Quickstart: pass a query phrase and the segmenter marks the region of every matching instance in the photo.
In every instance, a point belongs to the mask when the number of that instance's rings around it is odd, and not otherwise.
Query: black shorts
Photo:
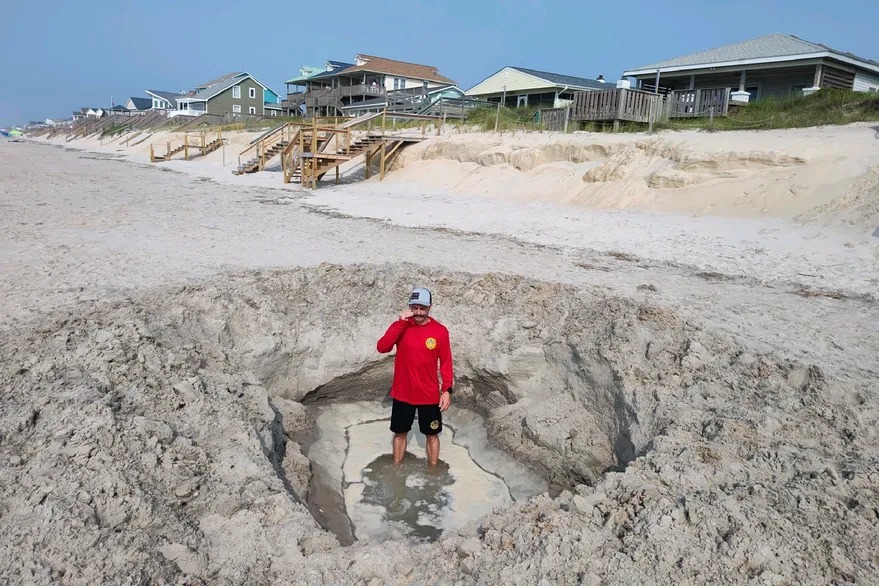
[[[425,405],[414,405],[394,399],[393,400],[390,429],[394,433],[407,433],[411,430],[416,411],[418,412],[419,428],[422,434],[427,435],[436,435],[442,431],[442,417],[439,404]]]

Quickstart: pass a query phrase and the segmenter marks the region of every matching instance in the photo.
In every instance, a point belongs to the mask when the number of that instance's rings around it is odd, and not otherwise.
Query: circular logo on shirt
[[[425,345],[428,349],[432,350],[436,348],[437,342],[435,338],[431,337],[430,337],[425,340]]]

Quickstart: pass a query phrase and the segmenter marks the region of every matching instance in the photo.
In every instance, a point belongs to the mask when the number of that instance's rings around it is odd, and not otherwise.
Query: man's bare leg
[[[402,462],[407,446],[407,433],[395,433],[392,442],[394,464],[398,464]]]
[[[426,447],[429,466],[437,466],[440,448],[439,435],[428,435],[426,438]]]

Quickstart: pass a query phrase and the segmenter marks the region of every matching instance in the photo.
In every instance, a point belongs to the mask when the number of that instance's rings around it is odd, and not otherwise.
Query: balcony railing
[[[381,96],[385,95],[385,91],[383,87],[377,85],[373,86],[368,84],[358,84],[351,86],[343,86],[336,88],[339,92],[339,97],[348,97],[356,95],[362,95]]]

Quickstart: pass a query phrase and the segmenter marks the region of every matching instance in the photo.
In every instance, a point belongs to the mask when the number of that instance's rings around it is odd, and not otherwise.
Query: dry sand
[[[869,125],[781,132],[677,133],[653,136],[449,135],[409,149],[386,181],[353,184],[362,170],[346,168],[346,185],[309,192],[281,184],[277,172],[233,177],[229,147],[202,160],[147,164],[148,147],[75,141],[80,154],[41,144],[1,143],[0,333],[3,337],[0,515],[7,583],[119,581],[120,574],[153,581],[449,582],[644,582],[875,583],[879,570],[879,485],[876,381],[879,376],[879,237],[879,141]],[[540,466],[560,493],[500,510],[432,545],[335,548],[297,502],[278,501],[281,477],[296,493],[308,472],[287,425],[306,424],[296,402],[317,387],[376,365],[372,338],[395,308],[396,292],[418,278],[436,288],[440,320],[451,324],[466,381],[461,399],[485,407],[490,439],[521,459]],[[166,484],[195,505],[187,510],[155,504],[148,516],[87,487],[102,466],[129,479],[116,483],[149,503],[147,483]],[[140,447],[214,464],[181,476],[147,459],[132,473],[121,463]],[[100,428],[107,425],[144,443],[101,448]],[[197,412],[168,410],[165,399],[201,392]],[[104,542],[100,563],[72,545],[86,533]],[[180,354],[206,357],[198,370],[187,371],[161,352]],[[105,373],[75,392],[61,383],[91,369]],[[67,480],[51,471],[50,456],[65,452],[81,469],[65,462]],[[83,452],[73,440],[88,429],[100,446]],[[222,389],[236,385],[256,390],[247,403]],[[89,392],[117,388],[123,407]],[[247,505],[228,500],[247,476]],[[356,320],[341,314],[335,293],[350,301]],[[479,390],[493,377],[505,381],[502,393]],[[125,355],[126,327],[141,332]],[[187,487],[192,475],[203,478],[199,497]],[[278,444],[278,412],[290,444]],[[55,536],[43,531],[43,522],[65,528]],[[217,439],[194,423],[226,431]],[[626,466],[625,472],[601,475],[606,466]],[[117,373],[119,361],[143,375]],[[240,478],[219,464],[235,461]]]

